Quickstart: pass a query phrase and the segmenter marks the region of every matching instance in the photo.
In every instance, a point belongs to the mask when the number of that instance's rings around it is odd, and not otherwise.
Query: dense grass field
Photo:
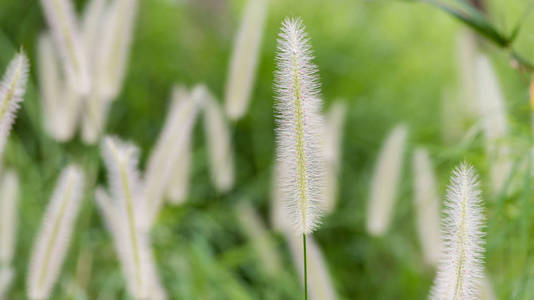
[[[513,69],[506,51],[481,40],[481,51],[487,54],[497,74],[505,102],[509,125],[509,135],[501,141],[511,148],[512,172],[500,193],[493,192],[489,173],[494,161],[484,152],[484,138],[478,117],[465,118],[463,114],[467,105],[455,97],[460,89],[457,43],[459,34],[469,29],[442,11],[428,5],[409,1],[317,0],[288,1],[272,0],[269,5],[251,104],[245,118],[230,124],[235,162],[235,185],[228,193],[217,192],[210,180],[206,139],[200,122],[195,126],[191,158],[190,189],[186,202],[179,206],[165,205],[150,233],[159,274],[170,299],[303,299],[301,280],[285,237],[270,229],[282,268],[273,273],[262,262],[237,215],[236,204],[249,201],[260,213],[266,226],[270,227],[271,180],[275,153],[273,73],[275,69],[276,41],[281,21],[287,16],[300,16],[306,26],[320,73],[322,93],[326,110],[335,99],[342,99],[348,108],[343,135],[337,206],[313,235],[322,250],[339,299],[424,299],[428,296],[436,270],[424,264],[417,235],[413,203],[412,152],[415,147],[424,146],[429,150],[436,172],[439,194],[443,200],[451,169],[466,159],[479,170],[487,224],[485,265],[487,276],[498,299],[534,299],[534,208],[531,111],[529,93],[530,73]],[[22,47],[30,57],[31,71],[28,90],[7,145],[3,166],[17,170],[20,177],[19,221],[14,265],[16,276],[6,299],[26,299],[26,279],[32,245],[59,171],[70,162],[77,162],[86,172],[87,186],[68,255],[51,299],[129,299],[112,241],[94,202],[94,189],[98,184],[107,185],[107,178],[98,145],[84,145],[78,136],[66,143],[59,143],[48,136],[43,129],[37,77],[37,43],[39,35],[47,26],[37,0],[0,0],[0,69],[4,70],[16,51]],[[179,83],[189,87],[204,82],[222,104],[234,37],[245,0],[141,0],[123,90],[111,107],[106,131],[140,145],[142,171],[166,117],[172,85]],[[391,227],[383,237],[370,237],[365,228],[370,182],[379,149],[388,132],[398,123],[405,123],[410,131]],[[511,32],[529,4],[522,0],[494,1],[486,3],[490,19],[504,32]],[[534,62],[533,14],[524,19],[513,48]],[[446,101],[453,103],[452,119],[445,114]],[[76,1],[80,12],[87,1]]]

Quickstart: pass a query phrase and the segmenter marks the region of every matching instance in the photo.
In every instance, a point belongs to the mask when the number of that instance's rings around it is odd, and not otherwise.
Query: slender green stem
[[[307,260],[306,241],[306,234],[303,234],[303,250],[304,268],[304,290],[305,300],[309,299],[308,298],[308,290],[307,271]]]

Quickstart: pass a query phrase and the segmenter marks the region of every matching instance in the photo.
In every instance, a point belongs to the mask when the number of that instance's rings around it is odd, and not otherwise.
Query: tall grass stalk
[[[453,171],[447,193],[445,217],[442,221],[443,237],[443,249],[437,275],[431,293],[431,299],[457,299],[470,300],[479,299],[483,276],[483,259],[484,245],[482,229],[484,225],[484,217],[482,211],[482,201],[479,188],[478,178],[473,167],[467,163],[463,163]]]
[[[83,38],[79,27],[77,18],[71,0],[40,0],[47,21],[50,27],[58,50],[61,56],[61,60],[65,71],[66,77],[73,88],[83,95],[89,92],[90,88],[90,79],[88,71],[87,57],[83,43]]]
[[[397,190],[402,170],[407,134],[407,128],[403,125],[397,125],[390,133],[386,139],[379,153],[372,178],[370,196],[367,212],[367,230],[371,235],[378,236],[382,236],[387,230],[391,221],[392,213],[397,195]]]
[[[78,214],[78,210],[82,197],[84,182],[84,175],[81,169],[75,165],[68,165],[61,173],[42,221],[35,243],[33,247],[27,281],[28,288],[27,293],[28,298],[34,300],[48,299],[51,293],[59,275],[70,243],[70,239],[75,223]]]
[[[267,0],[248,0],[235,41],[234,47],[230,64],[228,79],[226,86],[225,103],[225,110],[228,117],[233,120],[240,119],[245,113],[249,104],[254,82],[258,59],[260,52],[261,42],[267,9]]]
[[[318,227],[321,210],[320,204],[323,200],[324,168],[324,161],[323,148],[321,144],[321,133],[324,127],[324,122],[320,113],[322,102],[319,96],[320,92],[316,66],[312,62],[312,53],[307,34],[301,20],[287,18],[282,23],[278,41],[277,70],[275,74],[277,95],[275,107],[277,128],[277,159],[281,169],[279,183],[285,194],[287,209],[293,221],[297,234],[303,237],[304,254],[306,250],[306,235],[311,233]],[[307,299],[307,280],[305,280],[305,296]],[[304,264],[304,274],[307,279],[306,262]]]

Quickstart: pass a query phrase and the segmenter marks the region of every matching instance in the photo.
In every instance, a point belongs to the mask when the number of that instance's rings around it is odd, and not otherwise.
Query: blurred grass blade
[[[462,10],[446,4],[437,0],[421,0],[422,2],[427,3],[435,7],[440,9],[454,17],[470,27],[482,35],[495,43],[501,47],[507,47],[512,41],[499,32],[483,14],[473,7],[465,2],[459,1],[457,2],[462,6]]]

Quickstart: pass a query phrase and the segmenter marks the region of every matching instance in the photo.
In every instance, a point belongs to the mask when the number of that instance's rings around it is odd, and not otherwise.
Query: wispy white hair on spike
[[[18,197],[19,183],[17,174],[9,169],[3,176],[0,187],[0,268],[7,267],[11,264],[14,254],[16,238],[18,211]]]
[[[326,162],[326,166],[325,170],[326,174],[325,179],[325,199],[321,202],[323,211],[326,213],[330,213],[335,209],[337,198],[337,187],[339,168],[341,157],[341,145],[343,132],[343,128],[346,111],[346,104],[341,100],[337,100],[333,104],[326,116],[325,121],[325,131],[323,135],[325,148],[324,153]]]
[[[203,100],[203,117],[205,133],[206,138],[210,164],[211,177],[217,190],[225,192],[231,189],[234,184],[234,164],[232,144],[230,129],[228,128],[228,124],[224,114],[218,102],[207,88],[203,88],[204,95]]]
[[[380,236],[384,234],[388,228],[391,220],[391,216],[397,194],[397,188],[402,170],[404,151],[407,135],[407,128],[403,125],[399,125],[394,128],[386,139],[378,156],[371,183],[371,189],[367,212],[367,230],[371,235]]]
[[[328,265],[323,256],[321,249],[317,244],[313,236],[309,236],[307,242],[307,261],[309,265],[308,275],[309,285],[309,295],[311,300],[333,300],[338,299],[337,294],[328,267]],[[302,276],[303,268],[303,246],[301,241],[293,234],[285,232],[285,236],[288,241],[289,248],[293,257],[293,261],[297,266]]]
[[[145,196],[148,203],[149,203],[148,216],[149,223],[152,223],[157,216],[163,201],[166,190],[171,181],[171,177],[177,165],[182,163],[183,157],[179,156],[187,145],[188,141],[191,137],[193,126],[199,111],[204,94],[204,87],[199,85],[194,88],[189,96],[182,94],[186,91],[179,88],[174,89],[173,94],[173,104],[170,111],[157,143],[149,158],[145,178]],[[187,97],[187,99],[182,99],[182,97]]]
[[[414,153],[413,157],[414,187],[414,205],[416,210],[417,222],[417,230],[422,247],[424,260],[427,265],[434,266],[438,265],[441,252],[441,243],[440,220],[439,213],[440,203],[437,191],[436,182],[432,165],[428,152],[423,148],[417,148]]]
[[[56,44],[62,59],[64,69],[70,84],[75,89],[81,94],[86,94],[90,89],[90,79],[88,71],[87,59],[80,30],[75,12],[72,6],[71,0],[41,0],[41,4],[47,21],[50,27]]]
[[[32,253],[27,282],[28,286],[27,295],[29,299],[35,300],[48,299],[60,273],[70,242],[71,235],[78,212],[79,205],[82,199],[84,180],[84,174],[78,166],[70,165],[62,170],[49,204],[47,208],[34,245],[32,249]]]
[[[445,205],[445,217],[442,221],[443,237],[443,251],[437,274],[431,294],[431,299],[458,299],[469,300],[479,299],[483,275],[483,259],[484,245],[482,229],[484,225],[484,217],[482,211],[478,178],[473,167],[465,162],[458,167],[454,169],[448,189]]]
[[[247,237],[250,241],[254,249],[258,255],[258,257],[266,271],[273,275],[279,273],[282,268],[281,259],[279,255],[274,242],[270,233],[266,228],[261,218],[249,201],[241,201],[236,208],[236,215]]]
[[[319,85],[316,66],[312,62],[312,52],[308,37],[300,19],[285,19],[282,23],[281,33],[279,34],[278,45],[276,81],[277,100],[275,106],[277,129],[277,160],[285,171],[281,174],[280,187],[286,195],[288,209],[295,225],[298,234],[307,234],[313,232],[319,224],[324,178],[324,161],[322,152],[321,133],[324,125],[320,112],[322,103],[319,97]]]
[[[16,117],[16,113],[23,99],[26,89],[26,85],[28,77],[29,67],[28,59],[23,51],[20,51],[10,62],[0,84],[0,152],[2,154],[13,123]]]
[[[476,75],[477,91],[480,115],[482,122],[486,143],[486,151],[490,161],[492,185],[495,192],[500,192],[504,184],[509,177],[512,164],[510,158],[510,149],[507,145],[505,139],[508,134],[508,124],[504,100],[500,90],[497,78],[489,61],[486,57],[481,55],[476,59]]]
[[[102,38],[99,49],[97,49],[98,71],[98,81],[95,87],[100,95],[106,99],[112,100],[116,98],[121,90],[130,50],[130,45],[132,41],[138,2],[137,0],[115,0],[111,5],[103,22],[103,27]]]
[[[226,87],[225,102],[225,107],[226,113],[230,119],[235,120],[240,119],[246,111],[250,101],[250,97],[254,82],[263,31],[265,17],[267,12],[267,0],[249,0],[246,6],[237,35],[235,42],[231,60],[228,79]]]
[[[148,243],[146,210],[137,166],[139,157],[139,150],[135,145],[122,141],[117,138],[107,136],[102,139],[101,151],[108,173],[108,177],[111,193],[112,205],[103,205],[107,200],[104,193],[96,193],[97,201],[104,216],[109,229],[113,235],[116,248],[126,279],[129,292],[135,299],[146,299],[149,294],[150,288],[148,268],[150,258],[144,243]],[[108,210],[111,206],[114,209]]]

